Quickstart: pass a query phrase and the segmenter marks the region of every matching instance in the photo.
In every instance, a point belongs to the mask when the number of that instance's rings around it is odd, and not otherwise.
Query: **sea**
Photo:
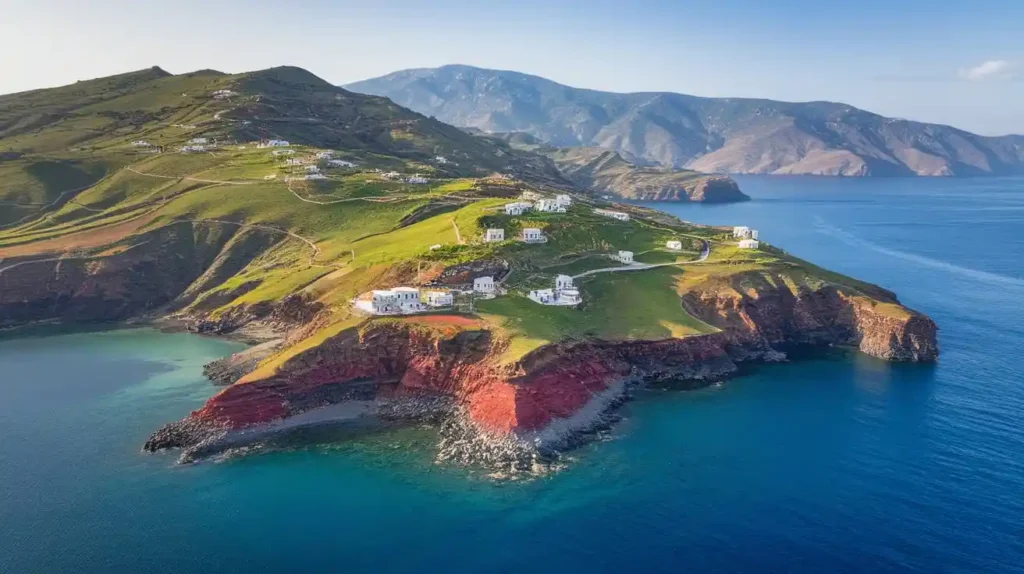
[[[889,364],[858,355],[831,355],[754,368],[717,386],[691,392],[663,389],[642,391],[621,409],[622,421],[598,440],[569,453],[563,470],[528,480],[501,480],[478,470],[436,463],[437,436],[432,428],[418,427],[183,466],[171,454],[145,455],[139,449],[151,431],[201,405],[217,389],[200,374],[203,363],[241,348],[230,341],[137,328],[86,332],[21,332],[0,338],[0,573],[432,572],[892,572],[953,573],[1024,572],[1024,178],[927,179],[744,178],[738,180],[753,201],[728,205],[650,204],[696,223],[755,226],[762,239],[818,264],[892,289],[904,303],[930,315],[940,327],[941,358],[936,365]]]

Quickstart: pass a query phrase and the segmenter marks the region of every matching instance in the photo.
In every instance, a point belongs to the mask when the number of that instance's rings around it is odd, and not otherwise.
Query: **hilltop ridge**
[[[390,97],[396,103],[461,127],[475,127],[487,132],[525,132],[554,147],[596,146],[617,151],[630,161],[717,173],[838,175],[846,176],[897,176],[1004,175],[1024,173],[1024,136],[983,137],[952,127],[885,117],[841,103],[825,102],[794,103],[752,98],[707,98],[667,92],[614,93],[570,87],[536,76],[513,72],[454,65],[436,68],[410,69],[347,85],[350,90]]]

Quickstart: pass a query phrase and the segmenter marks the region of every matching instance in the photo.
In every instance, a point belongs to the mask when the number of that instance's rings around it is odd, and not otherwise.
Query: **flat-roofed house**
[[[484,242],[499,242],[504,241],[504,229],[498,228],[490,228],[486,230],[484,237]]]

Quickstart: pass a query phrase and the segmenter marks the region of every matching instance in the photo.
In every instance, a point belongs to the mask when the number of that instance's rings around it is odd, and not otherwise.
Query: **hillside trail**
[[[704,243],[700,257],[694,260],[682,262],[674,262],[653,264],[635,263],[613,267],[590,270],[573,276],[573,280],[597,274],[604,273],[624,272],[633,271],[640,271],[665,267],[699,263],[706,261],[710,254],[711,248],[709,242],[703,239]]]

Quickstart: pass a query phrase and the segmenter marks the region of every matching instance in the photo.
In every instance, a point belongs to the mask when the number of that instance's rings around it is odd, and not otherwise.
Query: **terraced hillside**
[[[233,383],[193,414],[155,434],[148,448],[187,447],[192,457],[241,441],[264,429],[332,420],[339,404],[388,420],[442,415],[460,439],[442,449],[455,459],[520,456],[537,444],[554,445],[595,422],[631,382],[653,379],[705,380],[732,372],[735,361],[774,357],[789,344],[843,344],[891,360],[932,360],[936,353],[931,320],[899,305],[893,293],[812,267],[768,246],[742,250],[726,230],[691,225],[654,211],[617,205],[631,217],[623,222],[593,212],[604,203],[576,194],[567,211],[506,215],[503,205],[523,195],[554,197],[565,183],[536,157],[414,114],[380,98],[348,94],[300,70],[287,68],[232,76],[205,71],[176,77],[154,70],[0,99],[3,127],[0,190],[0,326],[15,326],[44,321],[115,321],[133,318],[170,319],[199,332],[242,335],[267,341],[219,371],[218,379]],[[453,305],[424,313],[370,317],[352,304],[369,291],[403,285],[450,292]],[[576,307],[542,306],[525,295],[550,286],[558,275],[573,276],[583,301]],[[490,299],[472,291],[473,280],[483,276],[495,277],[498,296]],[[546,243],[527,243],[516,239],[525,228],[542,230]],[[506,240],[484,243],[484,231],[503,228]],[[612,258],[627,249],[638,262],[625,266]],[[289,139],[290,145],[267,146],[270,139]]]

